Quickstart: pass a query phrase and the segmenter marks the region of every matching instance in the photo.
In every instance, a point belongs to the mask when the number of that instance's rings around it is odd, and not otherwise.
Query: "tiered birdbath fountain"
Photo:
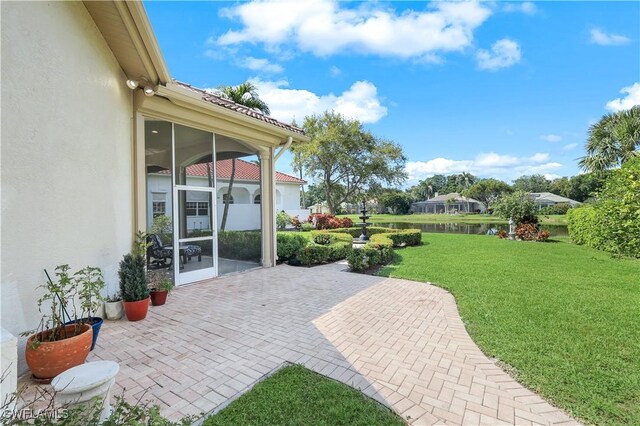
[[[363,221],[354,225],[359,226],[363,229],[362,230],[361,234],[358,238],[354,239],[353,243],[358,245],[362,245],[369,241],[369,237],[367,233],[367,227],[371,225],[365,221],[370,217],[367,214],[366,203],[367,202],[363,201],[361,210],[361,216],[358,217]]]

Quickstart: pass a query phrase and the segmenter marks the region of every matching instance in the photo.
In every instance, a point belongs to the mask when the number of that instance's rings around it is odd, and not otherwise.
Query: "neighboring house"
[[[262,200],[260,184],[260,165],[236,158],[234,181],[232,187],[230,201],[231,214],[229,214],[225,230],[253,230],[260,229],[260,211]],[[153,222],[153,218],[159,215],[171,216],[173,211],[172,200],[172,189],[170,173],[165,170],[157,173],[149,173],[147,177],[147,201],[148,223]],[[276,171],[276,212],[284,211],[292,217],[297,216],[306,220],[310,210],[300,208],[301,190],[306,181],[284,173]],[[210,201],[207,193],[192,191],[186,194],[187,231],[208,229],[210,222]],[[217,206],[217,223],[220,228],[223,214],[224,202],[227,198],[233,160],[228,159],[216,162],[215,171],[217,186],[216,194]],[[190,165],[186,169],[187,186],[206,186],[213,173],[214,164],[210,162],[205,164]]]
[[[204,246],[202,260],[191,263],[180,271],[177,246],[188,238],[186,217],[192,212],[186,202],[195,192],[207,198],[210,206],[219,206],[218,189],[227,184],[224,177],[196,185],[186,176],[189,167],[232,159],[259,160],[260,210],[251,216],[260,231],[260,256],[254,266],[276,266],[275,212],[277,208],[276,159],[293,143],[309,141],[300,129],[171,78],[141,1],[50,2],[3,2],[1,20],[1,109],[1,187],[2,205],[1,228],[1,328],[15,335],[38,326],[38,286],[45,282],[44,268],[52,273],[56,265],[70,264],[74,271],[88,265],[102,268],[109,293],[114,294],[118,286],[117,269],[122,256],[131,250],[136,231],[147,231],[155,200],[148,200],[147,180],[164,170],[170,178],[172,194],[181,202],[173,204],[174,276],[177,285],[214,277],[232,269],[219,267],[233,265],[226,253],[218,252],[218,227],[189,240]],[[25,339],[19,339],[20,371],[26,370],[23,358]],[[2,350],[3,370],[10,353]]]
[[[469,212],[484,213],[486,209],[485,205],[481,202],[472,198],[463,197],[458,193],[448,193],[450,194],[438,195],[428,200],[413,203],[410,210],[415,213],[450,213]]]
[[[541,193],[531,193],[529,194],[539,209],[546,207],[553,206],[559,204],[568,204],[572,207],[582,204],[580,202],[561,196],[548,192],[543,192]]]

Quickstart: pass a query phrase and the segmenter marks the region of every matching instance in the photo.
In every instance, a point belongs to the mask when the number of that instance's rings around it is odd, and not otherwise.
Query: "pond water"
[[[373,226],[379,226],[397,229],[404,229],[413,228],[422,230],[422,232],[437,233],[475,234],[485,235],[491,230],[504,230],[508,232],[509,227],[508,224],[479,223],[473,224],[445,223],[380,223],[372,223]],[[551,236],[568,236],[567,225],[541,225],[542,229],[550,232]]]

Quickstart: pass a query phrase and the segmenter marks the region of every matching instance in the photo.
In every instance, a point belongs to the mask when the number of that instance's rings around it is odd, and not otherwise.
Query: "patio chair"
[[[147,249],[147,264],[148,268],[152,264],[157,267],[170,267],[173,259],[173,248],[169,246],[164,246],[160,238],[157,234],[148,234],[148,241],[150,244]]]

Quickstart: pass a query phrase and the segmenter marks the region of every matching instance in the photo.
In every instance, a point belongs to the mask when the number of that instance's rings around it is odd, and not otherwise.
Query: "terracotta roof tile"
[[[236,158],[235,178],[241,180],[256,181],[260,181],[260,168],[257,164]],[[216,177],[222,179],[229,179],[231,175],[232,165],[232,159],[218,161],[216,164]],[[187,167],[187,176],[208,176],[208,171],[211,167],[211,163],[202,163],[193,165]],[[276,182],[287,183],[295,183],[304,184],[306,181],[284,173],[276,171]],[[161,171],[160,174],[168,174],[168,171]]]
[[[279,127],[301,135],[305,135],[305,133],[302,129],[279,121],[262,113],[224,98],[216,94],[208,92],[202,89],[197,88],[189,84],[174,80],[173,83],[182,87],[200,94],[203,100],[211,103],[243,114],[262,121]]]

